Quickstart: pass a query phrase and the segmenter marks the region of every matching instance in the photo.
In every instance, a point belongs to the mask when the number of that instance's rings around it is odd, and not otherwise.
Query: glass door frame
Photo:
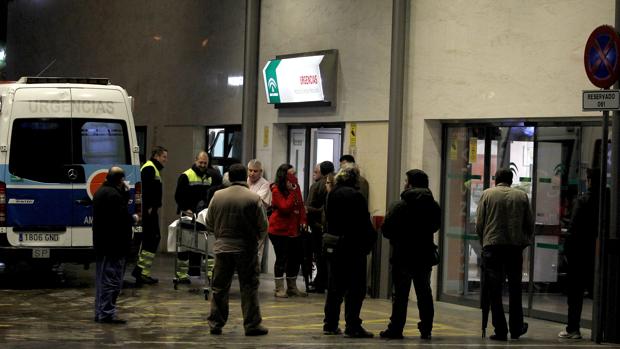
[[[227,125],[223,126],[205,126],[205,151],[209,154],[210,160],[210,165],[220,170],[222,175],[226,173],[231,165],[240,162],[240,156],[235,157],[232,150],[236,149],[239,153],[242,146],[241,145],[241,125]],[[216,149],[215,148],[219,143],[222,148],[222,154],[215,154]]]
[[[602,127],[602,120],[598,117],[591,118],[574,118],[566,119],[501,121],[491,120],[487,122],[480,121],[466,122],[446,122],[442,124],[441,181],[440,187],[441,193],[441,208],[446,207],[445,196],[447,185],[446,181],[447,163],[445,156],[449,147],[448,130],[452,128],[464,128],[468,130],[474,128],[482,128],[489,129],[497,127],[534,127],[534,132],[532,140],[534,144],[532,164],[532,193],[530,200],[533,212],[536,212],[538,174],[538,133],[540,127]],[[566,322],[566,314],[549,311],[534,309],[534,288],[535,248],[531,248],[527,256],[529,263],[527,293],[527,304],[523,304],[524,316],[562,322]],[[463,297],[467,294],[467,284],[461,295],[457,295],[445,293],[444,283],[445,263],[440,263],[437,272],[437,300],[468,306],[479,307],[479,301]],[[485,132],[484,173],[483,172],[484,189],[489,188],[491,183],[491,140],[491,132]],[[445,252],[446,227],[445,216],[442,216],[441,234],[439,238],[440,253],[443,257]],[[582,326],[591,327],[591,321],[582,319]],[[469,268],[464,261],[463,269],[466,274]],[[465,275],[463,283],[468,279]],[[468,252],[464,251],[465,259]]]
[[[323,128],[330,129],[341,129],[340,135],[341,157],[344,144],[345,124],[341,123],[309,123],[307,124],[289,124],[287,130],[287,162],[291,157],[291,139],[290,141],[291,130],[295,129],[300,130],[305,130],[305,142],[304,167],[304,178],[298,178],[298,180],[303,181],[303,197],[306,198],[308,194],[308,190],[312,182],[312,171],[315,164],[311,164],[312,151],[314,146],[312,143],[314,141],[312,137],[312,129],[319,129]],[[336,160],[334,165],[337,170],[340,167]]]

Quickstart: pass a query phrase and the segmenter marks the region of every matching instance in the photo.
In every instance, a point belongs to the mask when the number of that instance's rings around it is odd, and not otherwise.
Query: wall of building
[[[391,0],[338,1],[320,0],[311,2],[299,0],[263,0],[261,8],[261,23],[259,64],[261,73],[258,93],[257,148],[257,157],[264,161],[267,173],[273,175],[279,164],[287,161],[286,124],[356,122],[360,125],[367,125],[361,122],[387,120],[388,116],[391,21]],[[335,107],[315,108],[276,109],[267,103],[262,75],[262,67],[277,55],[316,51],[336,48],[339,54],[337,103]],[[385,176],[374,175],[380,182],[370,183],[375,197],[385,197]],[[358,141],[358,148],[372,147],[375,142],[387,144],[387,133],[385,138],[371,137]],[[374,168],[377,159],[371,158],[369,162],[358,160],[363,170]],[[270,131],[270,141],[265,145],[263,136],[265,127]]]
[[[439,174],[439,147],[428,139],[441,139],[440,128],[429,131],[424,125],[427,120],[511,119],[555,117],[592,116],[581,111],[581,90],[595,88],[587,79],[583,65],[583,55],[586,41],[593,29],[602,24],[614,24],[614,0],[606,0],[593,2],[580,0],[508,1],[477,0],[473,1],[421,0],[410,4],[405,114],[407,119],[405,132],[408,136],[404,154],[406,167],[417,167],[426,164],[434,166],[430,170]]]
[[[389,93],[389,77],[392,0],[342,0],[338,1],[322,0],[309,1],[297,0],[262,0],[261,5],[261,28],[260,32],[258,101],[257,112],[256,157],[263,162],[267,179],[272,180],[278,166],[287,161],[287,124],[346,123],[343,148],[344,153],[350,152],[349,137],[351,123],[356,123],[358,134],[357,143],[354,154],[363,174],[370,182],[370,208],[372,214],[383,214],[385,205],[385,173],[387,154],[387,128]],[[337,99],[335,107],[276,109],[266,101],[262,70],[267,61],[279,55],[324,50],[337,48],[339,56],[337,86]],[[273,261],[274,256],[272,251],[268,255],[269,260]],[[270,137],[264,137],[266,128]],[[269,263],[270,272],[274,263]]]
[[[359,167],[361,175],[365,177],[369,183],[369,210],[372,216],[382,216],[385,214],[386,202],[386,186],[387,152],[388,122],[356,122],[355,145],[351,145],[351,131],[352,123],[347,123],[345,128],[343,153],[350,154],[354,156]]]
[[[381,120],[387,120],[387,95],[389,88],[389,52],[391,29],[391,0],[342,0],[338,1],[322,0],[309,1],[297,0],[262,0],[261,5],[261,25],[259,63],[261,72],[258,94],[259,98],[258,109],[259,120],[265,123],[282,122],[329,122]],[[271,105],[267,105],[262,75],[262,67],[277,55],[316,51],[336,48],[339,52],[337,106],[332,109],[316,109],[277,111]]]

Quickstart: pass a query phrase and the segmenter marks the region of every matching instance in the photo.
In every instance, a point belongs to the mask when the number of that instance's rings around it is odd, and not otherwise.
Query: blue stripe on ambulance
[[[87,188],[87,183],[65,184],[44,183],[21,179],[17,179],[8,174],[6,165],[0,165],[1,176],[8,179],[6,195],[7,209],[7,226],[58,226],[75,227],[92,225],[92,205],[82,205],[77,203],[78,200],[89,199]],[[139,166],[129,165],[121,165],[126,174],[126,179],[129,183],[131,190],[130,212],[133,212],[135,206],[133,200],[135,191],[134,187],[140,176]],[[102,167],[102,165],[83,165],[86,179],[90,177],[95,171],[106,170],[110,167]]]

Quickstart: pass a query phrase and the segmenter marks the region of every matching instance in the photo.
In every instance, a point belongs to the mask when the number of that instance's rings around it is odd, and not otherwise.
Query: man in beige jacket
[[[509,330],[512,339],[517,339],[527,332],[528,326],[523,320],[521,287],[522,277],[523,249],[530,244],[530,240],[533,233],[533,219],[529,201],[526,193],[516,188],[511,188],[513,175],[510,169],[503,168],[498,170],[495,175],[496,186],[485,190],[478,205],[477,212],[476,231],[480,239],[482,247],[482,263],[485,281],[483,287],[487,292],[491,306],[492,320],[495,332],[489,339],[506,341]],[[503,281],[508,277],[509,293],[509,329],[506,323],[502,302]]]
[[[242,310],[244,318],[245,336],[256,336],[268,334],[268,330],[261,325],[262,320],[260,312],[258,297],[258,281],[257,251],[258,241],[266,235],[268,223],[263,205],[259,196],[249,190],[246,180],[247,172],[245,167],[240,164],[233,164],[228,171],[231,186],[216,192],[209,206],[206,223],[207,232],[214,234],[216,239],[213,250],[215,254],[215,268],[213,273],[211,310],[208,319],[211,334],[218,335],[222,333],[222,328],[226,323],[229,315],[228,296],[234,272],[237,271],[239,278]]]

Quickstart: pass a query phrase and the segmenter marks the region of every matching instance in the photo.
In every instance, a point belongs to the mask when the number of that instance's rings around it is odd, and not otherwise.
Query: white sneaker
[[[559,338],[570,339],[581,339],[582,337],[580,332],[578,331],[572,332],[568,332],[565,330],[563,331],[561,331],[558,335]]]

